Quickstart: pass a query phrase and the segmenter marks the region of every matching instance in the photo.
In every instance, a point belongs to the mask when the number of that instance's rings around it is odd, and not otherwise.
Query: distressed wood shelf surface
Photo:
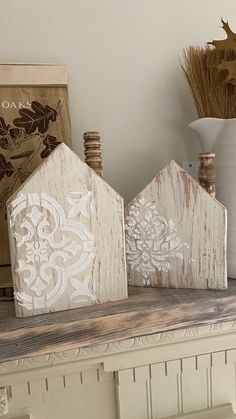
[[[236,281],[230,280],[228,290],[224,291],[191,290],[175,289],[141,288],[133,287],[129,288],[129,298],[125,300],[86,307],[78,308],[72,310],[36,316],[32,318],[16,319],[14,309],[14,305],[12,301],[0,303],[0,363],[16,359],[89,346],[103,344],[120,340],[198,325],[218,323],[220,322],[236,320]]]

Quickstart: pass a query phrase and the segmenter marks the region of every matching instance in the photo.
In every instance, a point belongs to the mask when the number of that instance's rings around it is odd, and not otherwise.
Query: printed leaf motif
[[[212,45],[217,49],[230,49],[236,51],[236,33],[233,32],[230,28],[228,22],[226,22],[222,19],[221,18],[222,27],[226,33],[227,34],[227,38],[223,40],[213,40],[212,42],[208,42],[208,44]]]
[[[28,136],[38,130],[39,134],[43,134],[47,132],[50,122],[55,122],[57,117],[57,111],[49,106],[47,104],[45,107],[38,102],[34,100],[31,105],[32,110],[28,109],[19,109],[20,118],[16,118],[13,122],[15,126],[19,128],[23,128]]]
[[[21,130],[17,128],[10,128],[9,131],[10,136],[12,139],[16,139],[19,138],[22,134],[23,132],[24,134],[24,130]]]
[[[0,147],[3,149],[7,149],[11,148],[9,146],[7,137],[0,137]]]
[[[2,136],[6,136],[10,127],[10,125],[6,125],[5,121],[1,116],[0,119],[0,135]]]
[[[44,146],[45,144],[45,149],[42,151],[41,156],[43,158],[47,158],[52,151],[60,144],[61,144],[61,142],[57,140],[57,138],[53,136],[47,135],[45,139],[43,141]]]
[[[11,156],[10,159],[14,160],[18,159],[25,158],[29,157],[33,152],[33,150],[28,150],[30,151],[27,151]]]
[[[0,182],[3,178],[5,174],[8,178],[9,177],[13,174],[13,167],[11,163],[6,161],[4,155],[0,154]]]

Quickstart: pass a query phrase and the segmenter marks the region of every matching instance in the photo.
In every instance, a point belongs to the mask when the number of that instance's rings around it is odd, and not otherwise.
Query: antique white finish
[[[126,208],[126,246],[128,269],[128,277],[130,285],[143,286],[157,286],[161,287],[227,289],[226,245],[226,210],[218,201],[213,198],[191,177],[172,160]]]
[[[220,419],[233,419],[232,407],[235,411],[236,395],[235,387],[236,345],[236,321],[227,322],[184,329],[95,346],[23,359],[18,359],[0,365],[0,384],[8,388],[9,395],[9,419],[13,419],[31,414],[32,418],[73,419],[81,418],[88,419],[95,417],[103,419],[153,419],[166,418],[205,419],[209,418]],[[196,416],[191,415],[194,411]]]
[[[234,182],[236,175],[236,147],[235,143],[236,125],[236,118],[229,119],[209,118],[202,118],[189,124],[192,130],[197,134],[200,139],[203,152],[208,151],[213,151],[216,156],[214,160],[214,164],[216,171],[216,194],[217,198],[227,208],[228,214],[228,250],[227,254],[228,270],[228,277],[231,278],[236,279],[236,221],[235,213],[236,209],[236,200]]]
[[[8,405],[7,394],[6,387],[0,387],[0,417],[7,415],[9,411],[8,409]]]
[[[127,294],[126,268],[124,250],[123,199],[114,191],[69,149],[66,145],[62,144],[58,147],[13,196],[8,203],[8,217],[13,280],[15,291],[16,313],[19,317],[60,310],[74,307],[125,298]]]
[[[182,416],[183,419],[232,419],[236,418],[236,414],[233,412],[231,404],[227,404],[229,405],[226,405],[211,409],[205,409],[199,412],[187,414]],[[174,416],[170,419],[176,419],[180,416]]]

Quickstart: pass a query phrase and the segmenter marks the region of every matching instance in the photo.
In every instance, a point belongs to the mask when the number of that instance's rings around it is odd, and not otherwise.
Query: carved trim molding
[[[85,360],[96,358],[102,358],[111,355],[119,354],[127,352],[131,352],[136,350],[152,348],[168,344],[172,344],[214,336],[221,335],[221,336],[236,332],[236,321],[229,321],[231,322],[226,322],[202,326],[199,326],[176,330],[145,336],[138,337],[101,345],[73,349],[62,352],[56,352],[37,356],[18,359],[0,364],[0,375],[11,372],[46,367],[58,364],[70,363],[74,361]]]

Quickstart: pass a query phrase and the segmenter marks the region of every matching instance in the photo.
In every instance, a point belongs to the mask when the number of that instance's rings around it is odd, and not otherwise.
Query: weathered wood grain
[[[58,143],[63,141],[71,146],[71,136],[68,103],[68,93],[66,84],[67,78],[66,66],[40,65],[0,65],[0,265],[9,265],[10,261],[6,215],[6,201],[34,170]],[[37,115],[37,123],[31,125],[30,120],[32,114]],[[37,110],[32,111],[32,103],[41,104],[45,111],[35,105]],[[6,280],[0,266],[0,284]],[[28,117],[28,124],[23,123]],[[54,76],[54,84],[50,85]],[[43,120],[43,111],[46,116]]]
[[[20,317],[67,309],[84,305],[92,304],[121,299],[127,297],[127,282],[124,240],[124,212],[123,199],[68,147],[61,143],[35,171],[9,200],[7,204],[13,281],[15,292],[16,315]]]
[[[224,291],[168,289],[133,287],[129,288],[130,298],[118,302],[114,302],[74,309],[64,312],[51,313],[46,315],[20,319],[15,318],[13,302],[3,302],[0,306],[0,362],[53,352],[57,352],[78,347],[82,348],[92,345],[104,344],[125,339],[194,326],[236,320],[236,281],[230,281],[228,290]]]
[[[126,208],[126,246],[129,284],[135,286],[151,286],[177,288],[210,289],[227,289],[226,238],[227,216],[226,209],[215,199],[208,194],[198,183],[172,160]]]

